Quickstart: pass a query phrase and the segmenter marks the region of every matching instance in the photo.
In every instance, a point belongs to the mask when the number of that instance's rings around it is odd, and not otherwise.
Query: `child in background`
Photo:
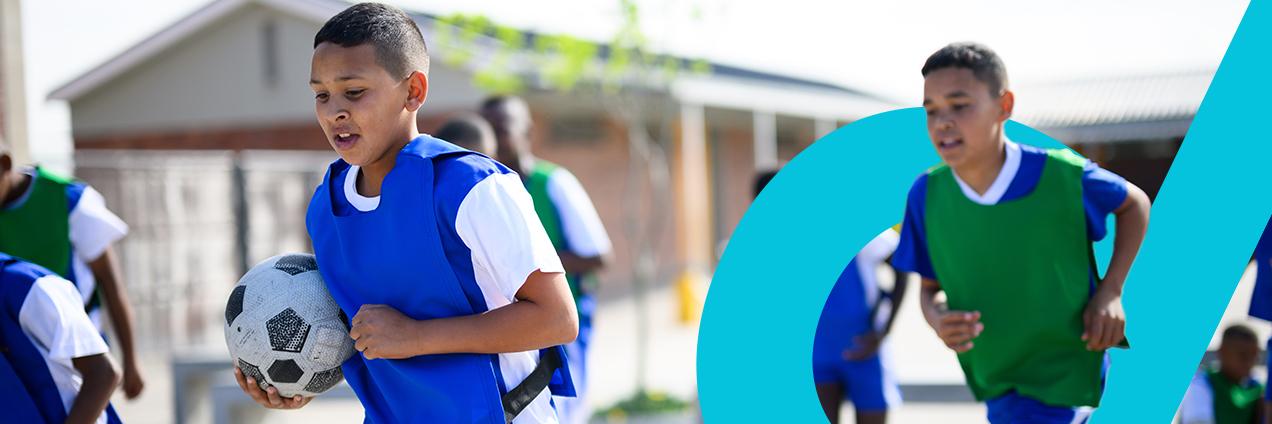
[[[1264,385],[1252,378],[1252,371],[1258,360],[1260,349],[1257,336],[1249,327],[1237,324],[1224,329],[1218,351],[1218,367],[1200,370],[1195,376],[1180,406],[1179,416],[1181,424],[1252,424],[1262,422],[1263,409],[1261,401],[1264,391]]]
[[[496,154],[496,143],[493,131],[489,123],[479,115],[468,113],[464,113],[449,120],[437,130],[434,136],[442,140],[447,141],[461,147],[493,158]]]
[[[75,284],[90,319],[98,330],[102,330],[101,312],[104,303],[122,353],[124,394],[129,400],[139,396],[144,386],[137,358],[132,329],[132,310],[112,246],[127,234],[128,226],[108,209],[102,195],[85,183],[59,176],[39,167],[22,168],[15,166],[4,141],[0,138],[0,251],[36,264],[53,271]]]
[[[0,253],[0,407],[3,411],[3,422],[22,423],[120,423],[119,419],[108,400],[120,380],[104,341],[85,313],[80,295],[72,283],[37,265]]]

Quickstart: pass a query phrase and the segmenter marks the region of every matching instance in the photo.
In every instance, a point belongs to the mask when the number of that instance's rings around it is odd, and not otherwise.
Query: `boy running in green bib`
[[[1004,122],[1011,117],[1014,101],[1003,63],[993,51],[977,43],[955,43],[942,48],[928,58],[922,70],[928,133],[943,163],[920,176],[910,190],[894,267],[922,276],[920,299],[925,319],[947,346],[956,352],[975,399],[986,402],[990,423],[1082,423],[1101,398],[1106,350],[1123,342],[1125,321],[1121,300],[1124,281],[1147,228],[1149,200],[1140,188],[1066,149],[1042,149],[1010,142],[1003,133]],[[1105,219],[1110,212],[1116,216],[1115,247],[1106,275],[1100,279],[1092,255],[1092,243],[1106,237]]]

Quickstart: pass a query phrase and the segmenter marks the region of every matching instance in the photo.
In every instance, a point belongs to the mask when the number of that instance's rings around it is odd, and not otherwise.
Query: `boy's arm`
[[[127,234],[128,226],[108,208],[102,195],[90,186],[77,183],[68,188],[68,197],[75,199],[69,218],[69,236],[76,255],[88,265],[98,286],[112,325],[115,330],[121,349],[123,364],[123,386],[126,397],[132,399],[139,395],[144,386],[138,367],[132,329],[132,313],[128,299],[111,246]]]
[[[533,207],[533,202],[520,179],[514,174],[490,175],[471,188],[455,210],[455,234],[470,250],[476,282],[488,299],[490,310],[482,314],[417,321],[385,305],[363,305],[352,318],[350,335],[356,340],[355,346],[368,358],[403,358],[427,354],[452,353],[498,353],[527,351],[569,342],[577,336],[578,320],[576,309],[559,258]]]
[[[942,291],[938,281],[923,277],[921,281],[920,294],[920,303],[924,317],[930,327],[936,331],[938,336],[948,348],[960,353],[965,352],[975,347],[972,341],[983,331],[983,324],[979,322],[980,311],[952,311],[948,310],[946,303],[937,297]]]
[[[889,334],[899,312],[900,306],[908,287],[908,274],[890,266],[891,255],[886,259],[882,261],[894,273],[894,289],[888,294],[891,305],[887,319],[884,323],[883,328],[877,331],[872,331],[854,338],[854,344],[857,348],[844,353],[844,358],[848,360],[860,360],[872,356],[877,352],[884,338]],[[875,324],[880,308],[877,303],[870,313],[870,322]]]
[[[118,373],[107,352],[83,357],[72,358],[72,363],[75,369],[82,375],[83,383],[79,392],[71,406],[66,423],[94,423],[107,407],[110,397],[120,380]]]
[[[574,274],[584,274],[597,271],[607,265],[612,245],[593,203],[585,190],[574,175],[563,168],[558,168],[548,181],[547,194],[551,200],[557,207],[563,234],[570,248],[557,251],[566,272]]]
[[[23,301],[18,317],[21,328],[36,344],[44,348],[41,352],[46,359],[60,362],[69,360],[74,368],[81,373],[82,384],[70,411],[68,422],[83,423],[93,422],[102,414],[119,380],[119,376],[110,360],[107,346],[85,312],[81,296],[72,283],[55,275],[47,275],[35,280]]]
[[[894,287],[891,293],[890,298],[892,305],[891,311],[881,334],[885,335],[889,334],[899,312],[901,303],[908,289],[909,275],[893,267],[889,266],[893,273],[894,277]],[[891,255],[884,263],[889,264],[891,259]]]
[[[133,315],[126,291],[120,284],[119,268],[112,249],[108,246],[100,256],[89,264],[99,287],[122,351],[123,377],[123,387],[126,398],[131,399],[136,398],[144,388],[144,382],[139,371],[132,329]]]
[[[563,267],[566,271],[572,273],[584,274],[597,271],[606,266],[607,260],[607,255],[600,255],[584,257],[567,250],[558,251]]]
[[[502,353],[534,350],[571,342],[578,334],[577,313],[563,273],[547,273],[536,271],[530,275],[517,293],[517,301],[482,314],[429,320],[414,320],[385,305],[364,305],[353,318],[350,335],[356,340],[355,346],[368,359],[398,359],[430,354],[457,353]]]
[[[1150,202],[1146,194],[1134,184],[1126,182],[1127,194],[1121,205],[1113,211],[1116,217],[1116,231],[1112,256],[1105,276],[1101,281],[1083,314],[1085,330],[1082,339],[1087,342],[1088,350],[1104,350],[1115,346],[1124,339],[1125,315],[1122,305],[1122,294],[1125,280],[1146,233],[1149,216]]]

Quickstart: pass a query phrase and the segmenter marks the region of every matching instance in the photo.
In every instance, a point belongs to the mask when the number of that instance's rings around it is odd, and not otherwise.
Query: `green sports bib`
[[[1251,380],[1248,385],[1239,385],[1230,381],[1216,370],[1207,371],[1207,379],[1212,389],[1215,424],[1246,424],[1253,423],[1257,412],[1258,405],[1263,396],[1264,386],[1256,381]]]
[[[69,235],[69,207],[66,192],[70,180],[47,172],[37,167],[28,198],[21,206],[7,210],[0,210],[0,251],[29,261],[64,276],[70,275],[71,245]]]
[[[992,205],[974,204],[962,193],[949,166],[941,166],[928,173],[924,221],[929,251],[937,280],[946,294],[950,310],[980,311],[984,330],[970,351],[957,355],[975,398],[984,401],[1012,391],[1054,406],[1098,406],[1102,390],[1103,352],[1089,352],[1080,338],[1083,331],[1082,314],[1091,294],[1091,276],[1095,270],[1086,225],[1081,181],[1085,159],[1067,150],[1049,150],[1038,185],[1026,196]]]

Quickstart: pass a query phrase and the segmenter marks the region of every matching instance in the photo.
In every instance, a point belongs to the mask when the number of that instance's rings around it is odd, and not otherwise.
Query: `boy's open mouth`
[[[334,140],[337,148],[343,150],[351,147],[358,141],[360,137],[358,134],[344,132],[342,133],[335,133]]]
[[[963,144],[963,140],[960,138],[952,138],[948,139],[943,139],[937,142],[939,150],[948,150],[953,149],[959,147]]]

